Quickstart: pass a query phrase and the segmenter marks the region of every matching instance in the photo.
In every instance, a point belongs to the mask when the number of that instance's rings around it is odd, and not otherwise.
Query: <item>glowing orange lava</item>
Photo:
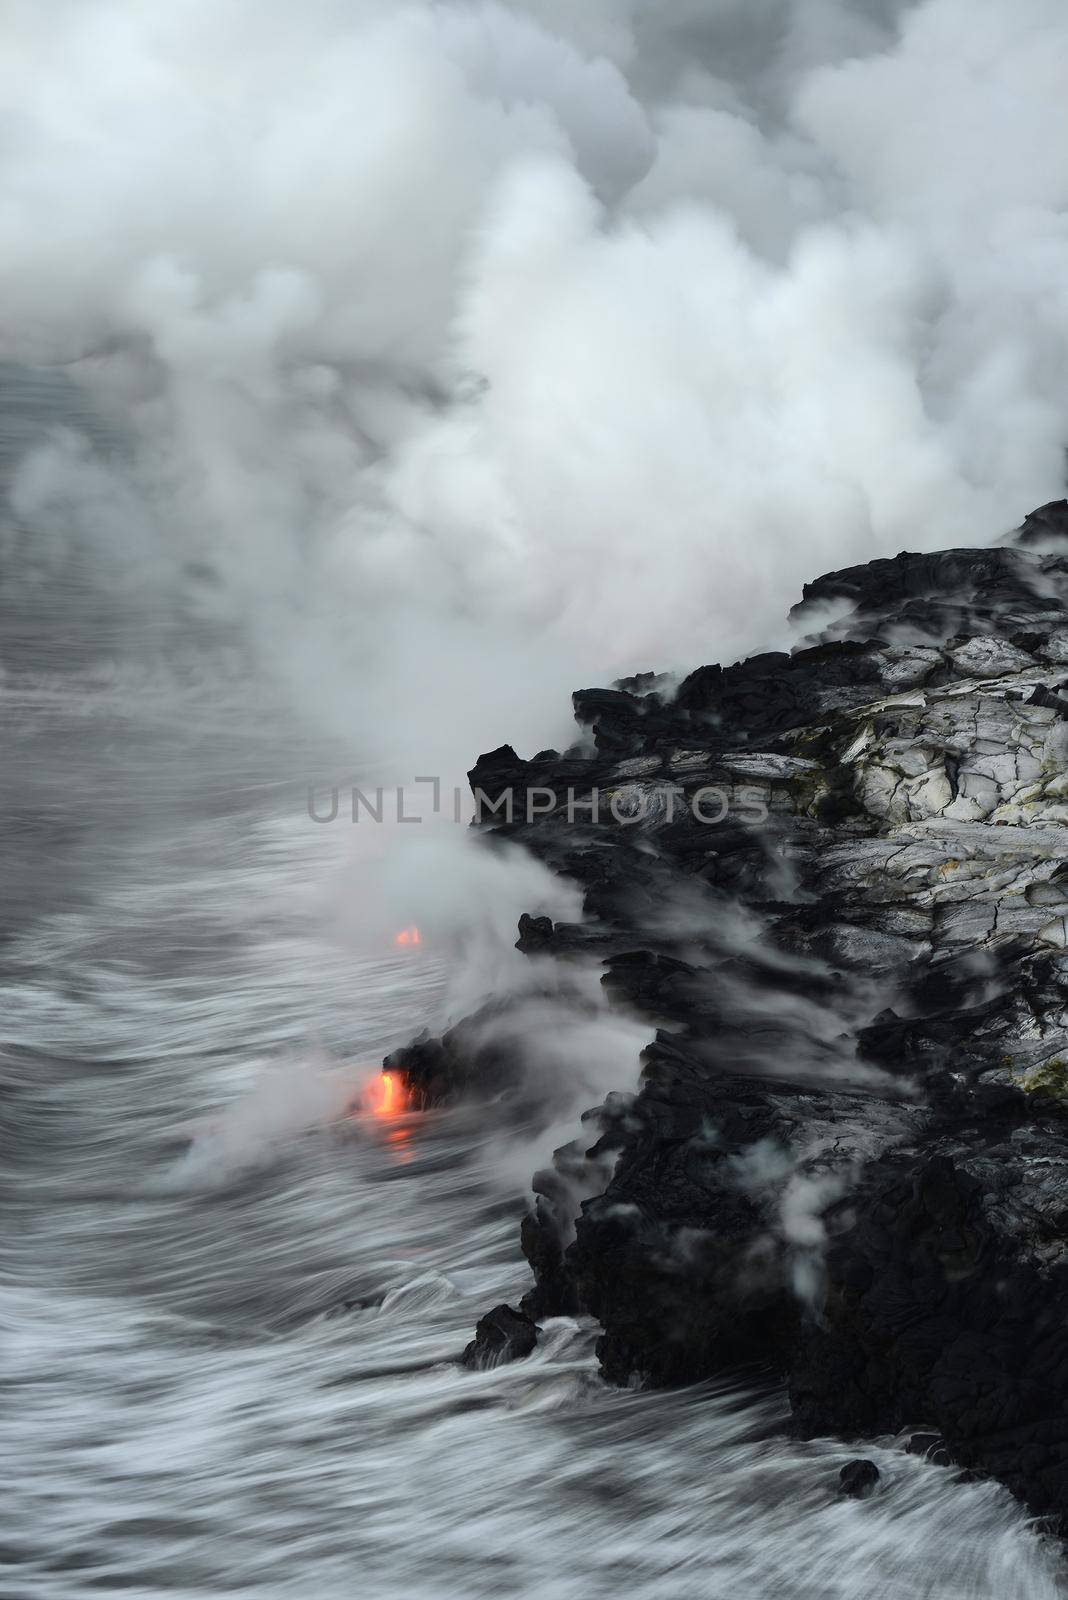
[[[395,1116],[408,1108],[408,1095],[403,1077],[391,1072],[383,1072],[376,1081],[378,1086],[377,1091],[372,1087],[369,1098],[370,1110],[376,1116],[385,1118]]]
[[[399,946],[419,946],[421,942],[420,932],[417,926],[411,925],[395,935],[395,944]]]

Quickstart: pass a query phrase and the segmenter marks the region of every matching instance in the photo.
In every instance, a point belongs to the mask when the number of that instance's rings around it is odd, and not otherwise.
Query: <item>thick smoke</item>
[[[66,437],[16,470],[14,500],[56,569],[72,550],[123,604],[170,592],[211,621],[242,632],[290,702],[399,768],[445,766],[505,738],[534,744],[558,735],[567,688],[626,668],[687,666],[769,642],[803,579],[826,567],[914,546],[986,542],[1064,486],[1068,153],[1061,132],[1068,20],[1059,0],[933,0],[915,6],[823,0],[531,0],[525,4],[394,4],[392,0],[175,0],[165,8],[145,0],[6,0],[0,171],[5,247],[2,358],[64,369],[120,442],[108,462]]]

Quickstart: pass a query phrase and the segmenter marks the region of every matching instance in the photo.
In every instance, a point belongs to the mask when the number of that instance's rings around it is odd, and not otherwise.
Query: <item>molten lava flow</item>
[[[406,1110],[408,1098],[403,1078],[392,1072],[383,1072],[378,1080],[380,1086],[377,1100],[373,1101],[371,1108],[375,1116],[388,1117]]]
[[[395,943],[399,946],[418,946],[422,943],[419,928],[413,925],[404,929],[395,936]]]

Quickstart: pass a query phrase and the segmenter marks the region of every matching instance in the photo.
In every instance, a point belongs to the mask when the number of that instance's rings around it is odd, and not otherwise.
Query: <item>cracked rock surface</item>
[[[582,743],[523,762],[508,746],[479,759],[470,781],[490,798],[513,792],[513,819],[491,825],[582,885],[585,918],[573,926],[525,916],[520,949],[600,966],[613,1002],[651,1023],[636,1093],[634,1062],[620,1061],[619,1091],[585,1117],[588,1133],[537,1176],[522,1243],[535,1275],[524,1315],[588,1312],[602,1324],[599,1357],[607,1378],[674,1384],[754,1362],[784,1373],[799,1429],[855,1437],[924,1429],[963,1467],[994,1474],[1036,1510],[1068,1528],[1068,503],[1034,512],[1013,540],[989,549],[900,556],[826,575],[807,587],[794,620],[818,628],[795,650],[697,670],[676,687],[650,673],[573,696]],[[524,794],[552,790],[557,808],[525,820]],[[597,821],[578,804],[595,790],[617,804]]]

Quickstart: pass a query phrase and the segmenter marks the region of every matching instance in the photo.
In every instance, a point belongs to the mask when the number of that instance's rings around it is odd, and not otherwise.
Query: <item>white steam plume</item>
[[[213,568],[212,615],[242,627],[295,704],[401,765],[445,771],[504,738],[531,745],[563,736],[567,688],[621,670],[727,658],[770,640],[802,581],[823,568],[913,546],[987,542],[1061,488],[1068,423],[1068,148],[1061,133],[1068,22],[1061,0],[930,0],[911,6],[838,0],[529,0],[524,4],[395,4],[393,0],[54,0],[6,0],[0,73],[4,312],[0,358],[67,366],[126,443],[105,472],[70,447],[26,463],[17,481],[18,513],[51,539],[88,546],[105,585],[121,595],[178,584],[190,560]]]

